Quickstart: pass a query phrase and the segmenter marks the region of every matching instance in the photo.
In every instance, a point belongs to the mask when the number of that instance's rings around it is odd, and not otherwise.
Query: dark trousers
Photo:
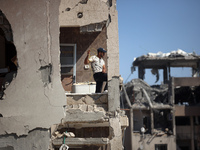
[[[106,85],[105,86],[104,91],[107,90],[107,73],[98,72],[100,73],[96,73],[93,75],[95,82],[96,80],[96,89],[95,93],[101,93],[102,89],[103,82],[106,81]]]

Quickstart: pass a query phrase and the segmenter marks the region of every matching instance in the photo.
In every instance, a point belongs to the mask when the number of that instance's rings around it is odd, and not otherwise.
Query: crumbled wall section
[[[1,136],[0,148],[5,149],[7,148],[16,150],[21,149],[47,149],[48,141],[50,137],[47,130],[51,125],[60,123],[62,117],[64,121],[73,122],[75,117],[77,122],[81,120],[82,122],[93,121],[102,122],[104,121],[109,122],[110,131],[110,144],[107,146],[114,150],[122,150],[122,145],[121,128],[119,110],[119,103],[115,103],[115,101],[119,102],[119,96],[115,93],[119,93],[119,61],[118,38],[118,30],[116,5],[116,0],[41,0],[10,0],[6,1],[1,1],[0,9],[4,13],[11,25],[13,32],[14,43],[17,50],[19,67],[17,77],[5,91],[6,97],[3,101],[0,101],[0,113],[3,117],[0,117],[0,138]],[[74,105],[65,112],[62,107],[66,104],[66,98],[60,81],[59,36],[59,27],[85,27],[85,29],[81,28],[81,32],[104,32],[106,39],[105,44],[108,51],[107,56],[107,60],[109,84],[109,88],[110,94],[108,95],[109,107],[107,113],[103,108],[104,106],[96,108],[96,106],[86,107],[86,105]],[[2,143],[10,141],[9,147]],[[87,99],[84,103],[89,103]],[[111,102],[116,104],[111,106]],[[16,143],[22,139],[22,142]],[[21,144],[25,147],[20,147]],[[30,131],[37,130],[34,132]],[[36,135],[31,133],[36,133]]]
[[[15,134],[19,136],[28,134],[32,130],[39,127],[42,128],[50,128],[51,124],[59,123],[64,116],[63,109],[63,105],[66,105],[66,98],[60,81],[59,38],[59,10],[60,0],[10,0],[8,1],[1,1],[0,10],[4,13],[11,25],[13,32],[13,39],[17,50],[19,67],[17,77],[12,82],[5,92],[5,99],[0,101],[0,113],[4,117],[0,117],[0,135]]]
[[[41,77],[45,87],[46,86],[51,82],[52,67],[50,63],[49,65],[43,66],[41,66],[39,70],[41,71]]]
[[[0,150],[47,150],[49,146],[49,138],[47,137],[51,136],[48,134],[50,134],[47,129],[35,129],[28,134],[30,135],[18,137],[16,135],[12,134],[13,135],[8,135],[0,136]]]

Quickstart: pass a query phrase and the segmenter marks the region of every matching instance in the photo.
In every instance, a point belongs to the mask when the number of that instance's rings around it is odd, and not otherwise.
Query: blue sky
[[[150,52],[155,53],[160,51],[164,53],[179,49],[183,50],[190,53],[194,51],[200,56],[200,0],[117,0],[118,19],[119,37],[120,66],[120,73],[125,81],[131,73],[130,68],[133,61],[134,57],[138,57]],[[190,69],[180,68],[179,70],[174,71],[174,76],[190,76],[191,74]],[[145,77],[145,81],[151,85],[156,79],[151,74],[147,72]],[[136,71],[129,77],[128,81],[139,76]]]

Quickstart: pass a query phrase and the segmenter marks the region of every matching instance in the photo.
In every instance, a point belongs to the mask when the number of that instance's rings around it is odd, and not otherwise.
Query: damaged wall
[[[111,8],[110,9],[110,15],[109,17],[110,21],[109,25],[107,29],[107,38],[110,40],[107,40],[107,47],[109,50],[107,55],[108,59],[108,65],[107,63],[108,69],[108,80],[109,80],[114,76],[119,76],[119,47],[118,30],[118,13],[116,9],[116,0],[113,0],[113,4]]]
[[[106,38],[106,43],[104,43],[100,46],[107,50],[107,62],[108,84],[108,111],[109,111],[116,115],[110,118],[110,125],[113,130],[113,134],[112,132],[113,137],[110,141],[111,149],[122,149],[121,132],[121,127],[119,123],[119,116],[118,111],[120,110],[119,99],[119,56],[118,33],[118,16],[116,8],[116,0],[76,0],[72,1],[68,0],[61,0],[60,11],[60,27],[80,27],[82,32],[89,32],[100,31],[103,25],[105,25],[106,29],[104,38]],[[86,48],[85,52],[82,57],[86,57]],[[104,28],[101,33],[104,34]],[[108,46],[104,47],[103,46]],[[94,47],[97,48],[99,47]]]
[[[108,20],[109,10],[109,6],[107,2],[109,0],[72,0],[74,1],[68,0],[61,0],[60,11],[60,25],[61,27],[80,26],[84,26],[86,25],[100,23]],[[79,14],[81,13],[82,15]]]
[[[35,149],[40,150],[44,149],[44,147],[49,147],[49,134],[50,134],[47,129],[36,129],[32,131],[31,131],[28,136],[24,136],[18,137],[17,136],[12,134],[13,135],[6,135],[0,136],[0,150],[31,150]],[[25,144],[26,143],[28,144]]]
[[[86,28],[86,32],[100,32],[99,36],[103,36],[101,43],[96,37],[94,40],[97,45],[103,47],[108,50],[107,57],[108,74],[109,78],[113,82],[109,82],[109,87],[110,94],[108,95],[109,103],[109,111],[112,111],[113,116],[109,123],[112,129],[112,137],[110,142],[112,149],[122,149],[121,138],[121,126],[119,122],[119,94],[119,81],[118,77],[111,79],[115,76],[119,76],[119,60],[118,37],[118,30],[116,6],[111,4],[116,4],[116,1],[104,0],[98,0],[94,1],[90,0],[37,0],[33,1],[29,0],[9,0],[5,1],[1,0],[0,10],[3,12],[10,23],[13,33],[13,40],[17,50],[17,55],[19,67],[18,68],[17,76],[5,91],[5,96],[4,100],[0,101],[0,136],[3,139],[0,143],[0,149],[8,148],[17,150],[21,149],[25,149],[18,146],[17,141],[24,138],[23,142],[24,146],[28,145],[30,141],[38,143],[37,147],[33,144],[31,148],[38,149],[47,149],[50,136],[47,129],[49,129],[51,125],[60,123],[62,118],[64,118],[63,106],[66,105],[66,97],[60,81],[60,68],[59,31],[60,27],[80,27],[82,33]],[[6,147],[4,143],[11,142],[10,147]],[[42,137],[44,137],[43,142],[36,141]],[[104,116],[104,112],[98,112],[100,116]],[[35,132],[38,136],[31,134]],[[78,56],[81,60],[83,56]],[[38,139],[33,138],[34,136]]]
[[[167,146],[167,150],[172,150],[176,149],[176,137],[172,135],[164,133],[163,131],[154,129],[154,133],[152,134],[150,134],[151,130],[149,127],[150,127],[150,120],[145,123],[146,121],[145,117],[147,117],[151,114],[146,110],[136,110],[132,111],[134,112],[132,121],[134,121],[134,122],[131,129],[131,118],[130,120],[131,113],[128,111],[126,112],[128,116],[130,126],[126,128],[125,135],[124,145],[125,149],[138,150],[143,150],[147,149],[149,150],[153,150],[157,149],[156,146],[156,145],[160,145]],[[145,129],[144,135],[141,131],[141,127],[144,127]]]
[[[146,136],[142,137],[139,135],[137,136],[133,136],[132,142],[134,143],[134,147],[133,150],[137,150],[146,149],[152,150],[156,149],[155,146],[156,145],[167,145],[167,149],[169,150],[173,150],[176,146],[175,139],[173,136],[162,136],[158,137]],[[127,148],[129,149],[128,146]]]
[[[6,90],[4,100],[0,100],[0,114],[4,117],[0,117],[0,135],[11,134],[23,135],[36,128],[49,128],[52,124],[60,122],[61,118],[64,116],[63,111],[63,107],[66,103],[66,98],[60,81],[59,52],[59,22],[58,18],[60,1],[46,0],[11,0],[5,1],[1,0],[0,10],[4,13],[11,25],[13,34],[14,43],[16,47],[19,66],[17,76]]]
[[[106,49],[108,50],[107,54],[107,58],[108,64],[107,62],[108,70],[108,80],[109,80],[114,76],[119,76],[119,57],[118,26],[118,14],[116,8],[116,0],[111,1],[109,0],[95,0],[97,1],[89,0],[76,0],[72,1],[68,0],[61,0],[60,11],[60,26],[62,27],[66,27],[87,26],[95,24],[102,23],[102,24],[106,23],[107,31],[106,30],[107,43],[107,47]],[[79,18],[78,15],[81,11],[82,17]]]

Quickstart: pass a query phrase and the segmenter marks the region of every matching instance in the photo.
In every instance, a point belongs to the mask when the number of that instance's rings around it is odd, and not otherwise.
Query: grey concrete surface
[[[24,136],[18,137],[15,135],[14,134],[10,135],[1,135],[0,138],[0,150],[44,150],[49,148],[49,142],[50,138],[49,131],[46,129],[38,129],[31,131],[28,135]]]
[[[59,10],[60,1],[46,0],[37,0],[33,1],[29,0],[10,0],[8,1],[1,1],[0,9],[5,15],[12,27],[14,43],[16,47],[19,66],[16,77],[5,91],[5,99],[0,102],[0,114],[4,115],[0,119],[0,134],[8,134],[17,133],[17,135],[23,135],[29,133],[27,132],[38,127],[48,128],[55,123],[59,123],[64,114],[63,113],[63,107],[66,103],[66,98],[60,81],[59,52]]]

